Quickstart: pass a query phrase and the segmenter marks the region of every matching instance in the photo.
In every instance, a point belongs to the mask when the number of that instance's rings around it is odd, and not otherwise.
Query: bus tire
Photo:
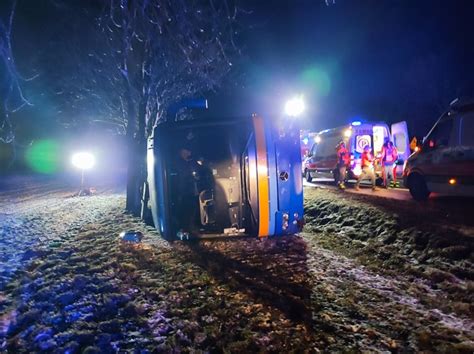
[[[306,169],[305,172],[305,177],[307,182],[312,182],[312,177],[310,171]]]
[[[427,187],[425,179],[419,174],[416,173],[409,176],[407,182],[410,193],[415,200],[419,201],[423,201],[427,200],[430,194],[430,192]]]

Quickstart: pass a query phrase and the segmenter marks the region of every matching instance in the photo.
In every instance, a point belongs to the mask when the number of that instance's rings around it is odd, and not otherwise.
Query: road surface
[[[375,191],[372,190],[369,185],[361,182],[360,190],[356,191],[354,188],[355,183],[347,183],[345,193],[351,193],[360,194],[392,199],[401,200],[411,200],[412,198],[407,188],[388,188],[390,189],[379,188]],[[318,178],[310,182],[304,181],[304,186],[307,187],[325,188],[332,189],[337,189],[332,179]]]

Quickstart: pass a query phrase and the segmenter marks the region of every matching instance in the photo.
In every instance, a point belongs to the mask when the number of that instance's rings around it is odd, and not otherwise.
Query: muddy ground
[[[165,243],[153,229],[122,212],[125,200],[122,191],[101,187],[93,197],[74,197],[70,188],[52,183],[26,181],[20,188],[4,183],[0,195],[0,352],[86,352],[90,353],[126,351],[161,352],[289,352],[358,351],[401,352],[421,351],[470,353],[474,351],[473,302],[473,223],[458,205],[397,203],[356,195],[348,196],[332,190],[305,189],[307,224],[302,235],[264,240],[247,239]],[[145,236],[141,244],[135,245],[120,243],[118,233],[127,229],[140,230]]]

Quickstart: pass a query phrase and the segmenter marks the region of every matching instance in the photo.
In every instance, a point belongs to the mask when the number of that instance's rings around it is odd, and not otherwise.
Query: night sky
[[[210,105],[208,116],[241,116],[255,112],[273,116],[281,114],[285,100],[296,94],[303,94],[308,108],[302,123],[304,127],[320,130],[349,122],[354,118],[392,122],[407,120],[412,135],[424,135],[450,101],[458,96],[470,96],[474,88],[474,45],[473,1],[444,0],[391,1],[371,0],[338,0],[329,7],[323,0],[284,0],[261,1],[241,0],[242,7],[249,12],[242,16],[239,45],[243,53],[234,61],[233,72],[217,93],[207,93]],[[39,0],[20,0],[15,25],[15,54],[20,70],[27,76],[36,72],[42,72],[41,77],[27,88],[36,105],[18,114],[18,132],[31,138],[36,134],[45,135],[58,129],[57,105],[41,93],[48,90],[49,76],[58,75],[53,68],[44,69],[36,58],[45,54],[54,57],[54,47],[65,40],[61,35],[62,24],[68,21],[60,1]],[[83,36],[87,43],[87,31],[83,28],[76,31],[75,36]],[[82,2],[90,7],[93,2]]]
[[[474,79],[472,64],[474,60],[474,23],[473,19],[474,1],[423,1],[337,0],[335,5],[326,6],[324,1],[304,0],[280,1],[247,1],[247,8],[254,8],[251,21],[256,25],[247,35],[244,48],[246,57],[242,71],[245,88],[233,92],[235,99],[230,107],[224,99],[215,112],[225,109],[243,114],[252,109],[264,113],[279,114],[287,97],[300,93],[305,96],[309,110],[303,125],[317,129],[324,129],[348,122],[353,117],[392,122],[407,120],[413,134],[424,135],[451,100],[458,96],[472,94]]]

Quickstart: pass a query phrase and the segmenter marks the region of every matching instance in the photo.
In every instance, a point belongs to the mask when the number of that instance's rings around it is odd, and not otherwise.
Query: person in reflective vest
[[[344,183],[346,175],[347,167],[349,166],[350,162],[350,158],[348,150],[346,148],[345,144],[342,140],[336,147],[337,153],[337,160],[338,158],[337,166],[338,172],[337,177],[337,181],[336,181],[340,189],[345,189],[345,185]]]
[[[388,186],[388,179],[391,178],[390,186],[396,186],[396,169],[397,167],[396,162],[398,158],[398,152],[392,141],[388,141],[382,148],[381,157],[382,164],[383,184],[386,189]]]
[[[376,183],[376,178],[374,170],[374,156],[372,155],[370,146],[366,145],[362,154],[361,161],[361,165],[362,171],[356,183],[355,189],[359,191],[359,186],[361,181],[365,179],[370,179],[372,186],[373,191],[377,190],[375,183]]]
[[[418,142],[416,137],[413,137],[413,138],[410,143],[410,148],[411,152],[414,152],[416,149],[418,145]]]

